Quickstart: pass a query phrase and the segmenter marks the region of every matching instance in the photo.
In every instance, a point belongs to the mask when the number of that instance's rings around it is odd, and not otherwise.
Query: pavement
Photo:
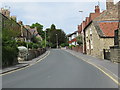
[[[2,84],[3,88],[118,88],[118,84],[111,78],[100,70],[94,66],[83,60],[83,56],[85,56],[81,54],[82,59],[77,57],[74,55],[72,55],[72,50],[71,53],[66,50],[55,49],[51,49],[49,55],[45,58],[31,66],[23,69],[22,70],[18,70],[11,73],[6,74],[2,76]],[[77,54],[76,52],[73,53]],[[86,55],[85,57],[87,57]]]
[[[109,60],[101,59],[88,55],[78,52],[77,52],[73,50],[67,49],[62,49],[65,50],[67,52],[68,52],[74,56],[75,56],[80,59],[81,59],[86,62],[90,64],[103,70],[109,74],[117,80],[120,80],[119,71],[118,73],[119,70],[118,69],[119,63],[114,63]]]
[[[28,61],[18,61],[20,62],[16,65],[12,66],[2,69],[2,72],[0,74],[4,74],[12,71],[26,67],[34,64],[39,60],[44,57],[48,54],[48,51],[45,52],[45,53],[39,56],[38,57]]]

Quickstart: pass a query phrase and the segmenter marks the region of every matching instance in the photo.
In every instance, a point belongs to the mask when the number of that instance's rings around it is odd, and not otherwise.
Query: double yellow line
[[[50,51],[48,51],[47,55],[37,61],[33,64],[28,65],[28,66],[17,69],[3,74],[0,74],[0,76],[6,75],[14,72],[22,70],[31,66],[34,65],[39,62],[46,58],[50,53]]]
[[[78,58],[79,58],[91,65],[97,68],[98,69],[107,76],[115,82],[116,84],[120,86],[120,84],[119,80],[117,80],[112,76],[105,71],[95,64],[91,62],[90,62],[86,59],[78,57],[76,55],[73,56],[75,56]],[[118,76],[117,78],[119,78]],[[71,52],[71,54],[72,54],[72,53]],[[86,60],[87,60],[87,61],[86,62]],[[113,73],[113,75],[114,75],[114,74]]]

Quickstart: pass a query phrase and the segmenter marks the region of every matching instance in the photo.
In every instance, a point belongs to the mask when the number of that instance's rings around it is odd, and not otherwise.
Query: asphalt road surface
[[[93,66],[73,56],[67,52],[63,50],[61,50],[53,49],[52,51],[51,49],[50,55],[40,62],[34,65],[22,70],[14,72],[13,73],[2,76],[2,82],[3,88],[118,88],[118,85],[111,80],[111,79],[96,68]]]

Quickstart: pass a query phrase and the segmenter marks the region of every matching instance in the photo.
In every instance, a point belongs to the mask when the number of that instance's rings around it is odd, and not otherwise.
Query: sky
[[[2,0],[2,6],[0,3],[0,7],[4,7],[7,6],[6,8],[10,7],[11,16],[17,16],[17,21],[22,20],[24,25],[30,25],[37,22],[43,25],[44,27],[44,31],[47,27],[48,28],[52,25],[50,24],[55,24],[57,29],[58,28],[61,29],[67,34],[71,33],[77,30],[77,26],[87,17],[89,16],[89,13],[94,12],[94,9],[97,4],[98,6],[98,1],[99,1],[99,3],[101,10],[102,11],[106,9],[106,5],[105,7],[106,2],[104,0],[102,1],[96,0],[95,1],[93,0],[92,1],[88,0],[83,2],[83,1],[74,0],[74,1],[71,0],[71,2],[69,1],[62,0],[57,2],[54,0],[50,0],[52,1],[45,0],[44,2],[39,0],[40,1],[32,0],[34,1],[28,0],[30,1],[24,0],[20,0],[14,1],[16,0],[10,0],[6,1],[4,0],[4,3]],[[82,13],[78,11],[83,11],[83,13]]]

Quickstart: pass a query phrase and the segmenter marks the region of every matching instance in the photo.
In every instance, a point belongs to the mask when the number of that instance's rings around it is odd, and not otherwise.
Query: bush
[[[25,44],[29,44],[28,45],[28,48],[30,48],[32,49],[33,43],[32,42],[29,42]],[[26,46],[27,46],[27,45],[26,45]]]
[[[67,43],[62,43],[60,46],[62,47],[69,46],[69,44]]]
[[[76,47],[76,45],[70,45],[69,48],[72,49],[72,47]]]
[[[26,42],[22,41],[17,41],[17,46],[26,46],[24,47],[28,46],[26,44]]]
[[[33,46],[32,44],[33,49],[38,49],[39,45],[34,43]]]
[[[13,65],[13,63],[15,62],[15,58],[17,63],[17,60],[18,51],[17,47],[3,46],[2,49],[2,65],[3,67]]]

